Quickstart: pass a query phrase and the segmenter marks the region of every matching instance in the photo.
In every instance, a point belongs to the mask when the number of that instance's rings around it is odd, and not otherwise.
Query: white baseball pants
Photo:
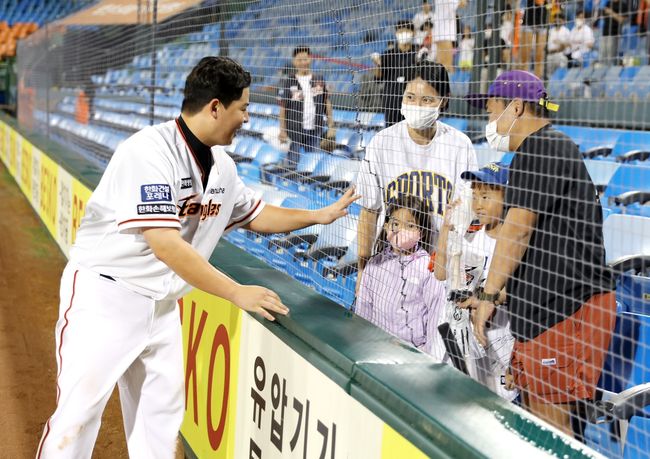
[[[129,453],[130,458],[174,458],[177,438],[184,412],[184,394],[182,341],[179,311],[175,301],[156,301],[135,293],[96,273],[69,263],[65,269],[61,280],[59,317],[56,327],[56,357],[58,366],[56,410],[46,424],[37,454],[38,459],[61,458],[90,458],[98,434],[103,410],[117,382],[118,386]]]

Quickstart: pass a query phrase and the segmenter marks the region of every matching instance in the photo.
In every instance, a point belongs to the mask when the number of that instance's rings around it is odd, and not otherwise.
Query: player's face
[[[311,59],[310,55],[306,52],[302,52],[297,54],[293,59],[293,64],[297,71],[305,72],[310,70],[311,63]]]
[[[472,185],[472,210],[475,213],[481,224],[489,228],[493,227],[501,221],[503,212],[503,190],[499,188],[486,185],[475,181]]]
[[[441,106],[443,99],[433,87],[425,81],[420,78],[416,78],[407,84],[403,97],[403,103],[407,105],[419,105],[425,107],[432,107]]]
[[[227,145],[231,144],[237,132],[249,119],[249,115],[247,110],[249,105],[249,97],[250,93],[249,88],[245,88],[242,92],[240,99],[235,100],[226,108],[219,104],[219,113],[217,119],[217,127],[215,130],[215,145]]]

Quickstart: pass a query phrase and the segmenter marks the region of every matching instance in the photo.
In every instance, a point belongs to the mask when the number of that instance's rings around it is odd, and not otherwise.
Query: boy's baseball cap
[[[466,96],[467,103],[479,108],[485,109],[486,103],[488,99],[493,97],[511,100],[514,99],[521,99],[525,101],[538,103],[551,111],[557,111],[560,106],[548,100],[548,95],[541,79],[532,73],[521,70],[512,70],[503,73],[489,86],[487,94],[471,94]]]
[[[483,183],[504,186],[507,184],[508,178],[508,165],[501,162],[497,163],[493,161],[477,171],[466,171],[461,174],[461,178],[464,180],[474,181],[478,181]]]

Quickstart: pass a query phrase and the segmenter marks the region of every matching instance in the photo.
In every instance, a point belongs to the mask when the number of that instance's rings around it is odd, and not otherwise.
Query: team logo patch
[[[181,189],[187,189],[192,188],[192,184],[193,184],[191,176],[186,178],[182,178],[181,181]]]
[[[141,186],[141,202],[149,202],[172,201],[171,188],[169,185],[163,184],[150,184]]]
[[[557,364],[557,362],[555,358],[547,358],[541,360],[541,364],[544,366],[556,366]]]
[[[157,204],[147,205],[143,204],[137,206],[137,213],[140,215],[159,215],[161,214],[176,215],[176,206],[172,204]]]
[[[208,190],[208,194],[222,194],[225,192],[225,188],[221,187],[214,187],[216,188],[211,188]]]

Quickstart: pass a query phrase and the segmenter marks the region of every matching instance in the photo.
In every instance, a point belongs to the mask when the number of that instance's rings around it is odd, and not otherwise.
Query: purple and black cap
[[[556,112],[559,108],[557,104],[550,102],[542,80],[535,75],[529,72],[520,70],[513,70],[502,73],[489,87],[487,94],[471,94],[466,97],[467,102],[472,105],[479,108],[485,109],[486,103],[489,98],[498,98],[510,100],[519,99],[529,102],[534,102],[546,108],[547,110]]]

